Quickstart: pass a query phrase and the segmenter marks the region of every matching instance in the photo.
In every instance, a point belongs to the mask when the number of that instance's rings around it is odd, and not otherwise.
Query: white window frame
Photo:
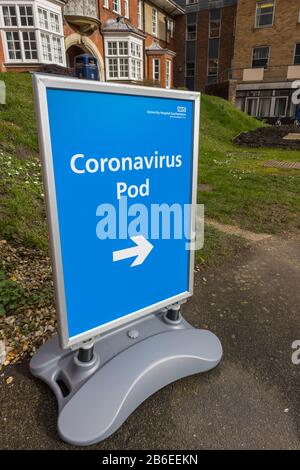
[[[111,36],[105,37],[104,43],[106,72],[106,79],[110,81],[124,81],[126,80],[143,81],[143,40],[128,34],[127,36]],[[111,59],[115,59],[117,66],[117,76],[110,76],[109,69],[109,64]],[[128,77],[121,76],[121,65],[122,59],[128,59]],[[116,43],[116,54],[109,54],[109,43]],[[125,43],[127,43],[127,54],[120,53],[121,49],[121,43]],[[140,72],[140,76],[138,76],[138,71]]]
[[[124,17],[128,19],[129,19],[130,15],[130,11],[129,0],[124,0]]]
[[[300,54],[296,54],[297,46],[299,45],[300,47],[300,42],[296,42],[298,43],[295,43],[294,48],[293,61],[293,65],[298,65],[299,67],[300,63],[300,60],[298,64],[295,63],[295,61],[296,57],[300,57]]]
[[[193,41],[197,40],[197,23],[193,23],[189,24],[187,22],[186,27],[186,41]],[[188,27],[191,26],[195,26],[195,37],[193,38],[189,38],[189,34]]]
[[[174,21],[172,19],[168,18],[167,19],[167,28],[170,34],[170,38],[174,39]]]
[[[269,46],[254,46],[252,49],[252,57],[251,68],[262,68],[267,69],[269,66],[271,51],[271,47]],[[255,66],[253,65],[254,57],[254,51],[257,49],[268,49],[268,57],[267,64],[264,66]]]
[[[255,28],[260,29],[260,28],[264,28],[273,27],[274,23],[275,15],[275,10],[276,2],[275,0],[261,0],[263,1],[259,1],[256,3],[255,22]],[[268,25],[259,25],[258,22],[258,11],[260,6],[265,3],[271,2],[272,1],[273,3],[273,8],[272,23]]]
[[[4,50],[5,62],[6,64],[19,63],[29,64],[36,63],[54,63],[63,66],[67,65],[66,64],[62,15],[61,8],[46,0],[41,0],[37,1],[31,0],[26,1],[16,0],[13,2],[0,1],[0,29],[2,42]],[[43,59],[42,47],[41,32],[45,32],[51,36],[51,42],[52,56],[54,52],[53,44],[59,40],[61,47],[62,62],[54,61],[55,60],[48,61]],[[13,32],[18,32],[21,50],[21,59],[10,59],[9,54],[6,33],[10,31]],[[34,32],[37,51],[37,59],[27,59],[25,56],[25,51],[23,39],[23,32]],[[12,6],[16,7],[17,21],[17,26],[8,26],[4,25],[3,8],[7,6]],[[32,8],[33,18],[33,25],[27,26],[21,25],[20,12],[19,7],[23,6],[29,6]],[[48,25],[48,29],[40,28],[39,19],[38,9],[40,8],[47,11]],[[59,33],[55,27],[52,28],[53,22],[50,13],[57,15],[59,24]],[[52,37],[56,37],[53,41]]]
[[[166,88],[169,89],[171,88],[171,77],[172,65],[172,61],[170,59],[166,59]]]
[[[121,0],[113,0],[113,12],[119,14],[121,14]]]
[[[152,24],[152,35],[156,37],[158,36],[158,13],[157,9],[153,7],[152,10],[152,14],[151,18]]]
[[[160,58],[156,58],[158,57],[154,58],[153,59],[153,76],[153,80],[158,82],[160,81],[161,73],[161,62]],[[156,62],[158,65],[158,78],[156,78]]]
[[[138,0],[138,6],[137,4],[138,12],[138,29],[143,30],[143,2],[142,0]]]
[[[108,9],[109,9],[109,0],[103,0],[103,8]]]

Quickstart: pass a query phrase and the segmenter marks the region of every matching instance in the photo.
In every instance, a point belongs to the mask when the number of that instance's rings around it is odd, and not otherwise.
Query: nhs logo
[[[186,107],[184,106],[177,106],[177,112],[180,113],[186,113]]]

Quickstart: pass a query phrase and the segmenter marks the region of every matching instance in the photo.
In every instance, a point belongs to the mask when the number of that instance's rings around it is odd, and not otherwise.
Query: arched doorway
[[[69,48],[66,52],[67,66],[73,68],[74,66],[74,61],[75,57],[81,54],[89,52],[87,50],[77,45],[74,45],[70,47]]]
[[[89,53],[90,54],[98,59],[99,78],[101,81],[105,81],[104,62],[102,57],[96,45],[91,39],[86,36],[81,36],[78,32],[66,37],[65,42],[67,63],[69,67],[74,67],[74,58],[78,55],[85,53]]]

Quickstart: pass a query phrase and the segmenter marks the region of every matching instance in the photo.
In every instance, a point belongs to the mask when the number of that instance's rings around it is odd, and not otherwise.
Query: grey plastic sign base
[[[210,370],[220,362],[222,355],[222,347],[218,338],[209,331],[195,329],[183,319],[173,325],[165,321],[164,312],[159,312],[113,331],[107,333],[94,345],[94,358],[89,364],[78,361],[77,352],[61,349],[56,336],[42,346],[31,360],[30,367],[32,374],[47,383],[56,395],[59,410],[58,423],[58,431],[61,438],[70,444],[83,446],[96,443],[106,438],[116,431],[133,411],[148,397],[168,384],[186,376]]]

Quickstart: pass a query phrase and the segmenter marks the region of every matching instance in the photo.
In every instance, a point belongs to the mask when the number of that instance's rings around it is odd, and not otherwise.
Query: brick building
[[[236,6],[237,0],[176,0],[178,4],[186,7],[186,15],[178,17],[176,24],[175,47],[177,54],[175,61],[174,79],[175,85],[194,90],[209,92],[214,90],[218,94],[223,94],[226,98],[228,94],[228,80],[231,75],[231,70],[234,47],[234,41]]]
[[[295,107],[292,102],[291,97],[293,90],[292,85],[294,80],[300,79],[300,0],[239,0],[238,4],[232,77],[236,82],[236,105],[241,109],[254,116],[261,118],[275,119],[285,117],[293,117],[295,113]]]
[[[184,10],[172,0],[0,0],[0,71],[15,71],[38,70],[47,64],[73,68],[75,56],[85,52],[97,57],[100,80],[157,84],[163,87],[173,87],[174,37],[174,27],[176,16],[184,14]]]

